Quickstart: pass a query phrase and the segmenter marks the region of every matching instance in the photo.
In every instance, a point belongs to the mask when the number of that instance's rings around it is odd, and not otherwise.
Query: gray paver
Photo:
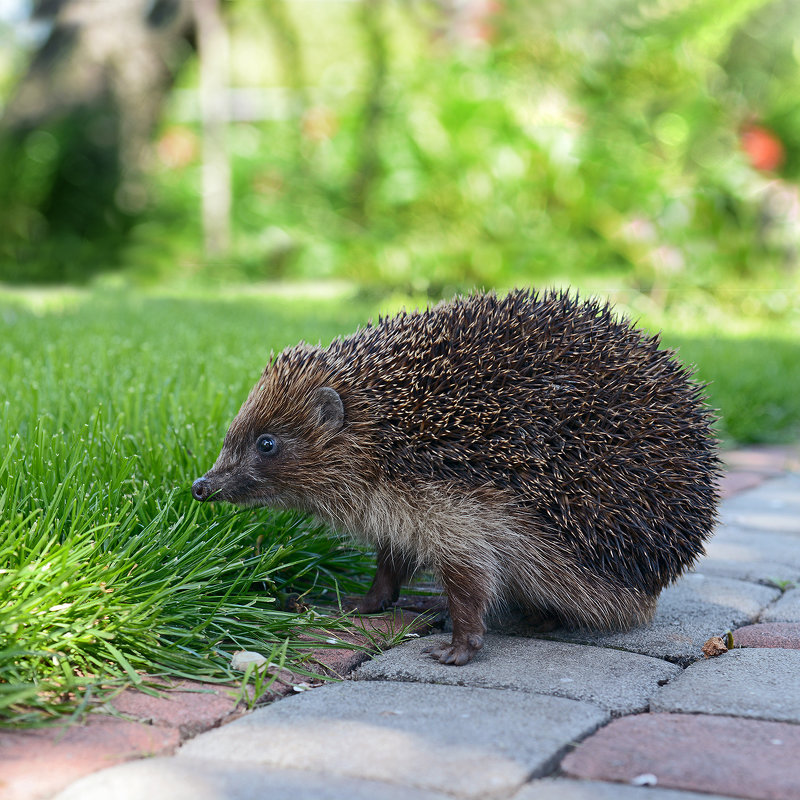
[[[666,789],[650,786],[633,786],[617,783],[561,779],[541,779],[529,783],[513,796],[512,800],[730,800],[729,796],[715,795]]]
[[[178,757],[254,762],[275,767],[307,770],[380,781],[468,797],[480,797],[512,792],[529,778],[552,769],[567,746],[592,732],[609,718],[607,713],[588,703],[547,696],[497,690],[395,682],[351,681],[315,689],[286,699],[192,740],[178,750]]]
[[[795,588],[787,591],[772,605],[765,609],[761,616],[761,622],[800,622],[800,588]]]
[[[726,577],[771,586],[775,586],[785,582],[800,583],[800,564],[794,565],[773,561],[755,561],[744,558],[731,558],[707,557],[700,560],[693,571],[701,574],[719,577]],[[726,549],[723,544],[722,549],[737,550],[733,545]]]
[[[783,722],[800,723],[800,650],[748,648],[734,650],[717,657],[693,664],[669,684],[660,688],[653,697],[651,707],[652,711],[661,711],[736,716]]]
[[[747,528],[800,535],[800,474],[791,474],[782,478],[770,481],[755,489],[729,499],[723,504],[721,517],[724,523]]]
[[[383,783],[307,772],[277,770],[250,764],[230,764],[225,762],[184,758],[154,758],[130,762],[92,774],[74,783],[57,796],[55,800],[189,800],[334,800],[409,800],[408,789]],[[448,800],[445,795],[423,791],[414,792],[413,800]]]
[[[549,638],[623,649],[686,664],[702,657],[701,647],[709,637],[754,621],[766,606],[781,593],[778,589],[737,580],[690,573],[662,592],[654,619],[649,623],[626,632],[604,632],[561,629],[549,634]]]
[[[800,514],[800,472],[792,471],[766,481],[757,487],[737,494],[725,500],[722,504],[723,509],[747,509],[757,507],[775,511],[784,511],[788,513]]]
[[[784,565],[785,569],[793,571],[785,576],[779,574],[774,577],[780,579],[784,576],[794,581],[793,570],[800,570],[800,542],[797,537],[785,534],[721,526],[706,546],[707,555],[712,559],[723,559],[747,564],[770,563]]]
[[[588,701],[616,715],[646,710],[651,696],[660,682],[669,680],[681,671],[680,667],[662,660],[628,652],[568,643],[488,634],[484,649],[468,664],[459,668],[443,665],[420,652],[437,637],[427,637],[411,641],[362,665],[354,675],[354,679],[409,681],[522,691]]]

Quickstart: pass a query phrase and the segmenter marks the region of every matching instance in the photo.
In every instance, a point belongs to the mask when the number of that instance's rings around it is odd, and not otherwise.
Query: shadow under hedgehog
[[[382,610],[397,600],[401,586],[419,567],[434,569],[446,590],[453,627],[452,642],[430,650],[441,663],[463,665],[482,647],[488,609],[508,603],[525,608],[541,619],[591,628],[624,629],[651,619],[659,593],[699,557],[715,523],[719,466],[713,416],[700,386],[670,351],[601,304],[556,291],[539,294],[517,290],[501,298],[490,292],[461,297],[428,309],[385,318],[323,348],[302,343],[273,357],[231,424],[215,466],[192,485],[194,498],[306,511],[377,549],[377,574],[357,609],[365,614]]]

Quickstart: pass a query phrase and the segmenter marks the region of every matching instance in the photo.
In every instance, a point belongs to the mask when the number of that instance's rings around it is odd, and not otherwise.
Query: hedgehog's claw
[[[457,666],[461,666],[469,662],[483,645],[483,636],[471,636],[466,641],[462,641],[450,643],[443,643],[432,645],[423,649],[421,653],[428,654],[432,658],[443,664]]]

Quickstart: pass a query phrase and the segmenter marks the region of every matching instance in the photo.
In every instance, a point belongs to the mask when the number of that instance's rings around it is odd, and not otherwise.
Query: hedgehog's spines
[[[712,414],[706,406],[705,389],[669,350],[660,349],[660,335],[646,335],[615,315],[609,303],[560,291],[517,290],[501,298],[493,293],[464,296],[419,311],[384,317],[323,349],[299,345],[271,360],[262,380],[277,386],[260,397],[259,413],[283,406],[296,418],[315,385],[331,385],[344,399],[349,440],[358,461],[350,470],[371,468],[386,486],[396,488],[395,510],[405,494],[440,489],[447,494],[493,491],[510,519],[546,533],[530,534],[539,545],[552,536],[562,562],[611,586],[651,597],[673,580],[699,555],[714,523],[718,466]],[[346,492],[351,499],[366,488],[361,481]]]

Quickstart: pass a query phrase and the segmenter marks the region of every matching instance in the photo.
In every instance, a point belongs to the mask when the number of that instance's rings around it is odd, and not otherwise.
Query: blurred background
[[[389,0],[0,0],[0,280],[8,282],[84,282],[111,273],[132,281],[325,281],[357,286],[359,291],[441,297],[463,288],[566,283],[667,308],[676,303],[721,304],[735,312],[781,315],[797,306],[800,225],[800,3],[788,0]]]

